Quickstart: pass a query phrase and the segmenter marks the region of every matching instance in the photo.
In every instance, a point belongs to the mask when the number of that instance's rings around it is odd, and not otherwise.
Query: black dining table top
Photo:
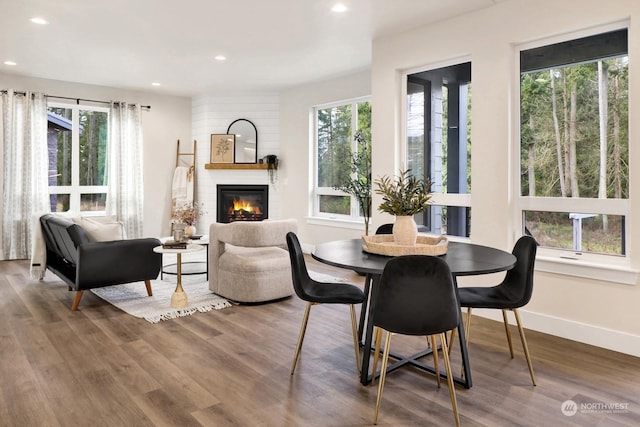
[[[448,241],[447,254],[439,256],[446,261],[453,275],[458,276],[488,274],[507,270],[515,266],[516,258],[511,253],[491,247],[468,243]],[[350,269],[360,273],[377,275],[381,274],[387,262],[392,257],[365,252],[363,248],[363,242],[361,238],[356,239],[338,240],[317,244],[311,255],[315,259],[326,264],[341,268]]]

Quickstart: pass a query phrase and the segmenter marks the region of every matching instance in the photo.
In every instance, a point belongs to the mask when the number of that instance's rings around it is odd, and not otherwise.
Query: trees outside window
[[[50,200],[52,212],[72,211],[77,212],[96,211],[105,212],[106,194],[106,160],[108,132],[108,109],[75,105],[49,103],[48,110],[49,183]]]
[[[341,219],[362,221],[362,214],[357,197],[337,189],[355,175],[352,166],[352,159],[359,156],[364,142],[371,143],[371,104],[369,98],[360,98],[339,103],[320,106],[314,108],[315,123],[316,163],[315,173],[316,181],[314,196],[314,212],[315,216]],[[357,132],[359,137],[355,138]],[[369,164],[369,174],[371,173]]]
[[[531,233],[542,247],[581,253],[625,255],[625,223],[628,219],[629,178],[628,133],[628,76],[627,29],[520,51],[520,204],[523,220],[523,233]]]

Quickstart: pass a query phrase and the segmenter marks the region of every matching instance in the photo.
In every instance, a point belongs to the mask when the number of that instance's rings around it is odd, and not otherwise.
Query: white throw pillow
[[[73,218],[74,222],[81,226],[90,238],[94,241],[98,242],[118,240],[122,240],[125,238],[124,231],[124,226],[122,222],[112,220],[107,222],[102,219],[83,217],[78,218]]]

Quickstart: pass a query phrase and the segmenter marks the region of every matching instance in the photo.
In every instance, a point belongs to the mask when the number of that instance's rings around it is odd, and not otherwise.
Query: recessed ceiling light
[[[4,60],[4,64],[10,66],[16,66],[17,64],[16,62],[9,60],[5,61]]]
[[[154,86],[159,86],[162,85],[158,82],[152,82],[151,85]]]
[[[216,55],[214,58],[215,60],[220,61],[225,61],[227,59],[226,56],[222,55]]]
[[[37,24],[41,25],[45,25],[49,23],[44,19],[40,17],[34,17],[30,19],[31,22]]]
[[[345,12],[349,9],[347,7],[345,4],[341,3],[337,3],[330,9],[334,12],[340,13]]]

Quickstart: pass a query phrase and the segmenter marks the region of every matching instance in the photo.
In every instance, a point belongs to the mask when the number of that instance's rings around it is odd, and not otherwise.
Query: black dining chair
[[[360,373],[361,364],[355,313],[355,304],[361,304],[365,298],[363,291],[355,285],[343,283],[337,283],[321,282],[314,280],[309,276],[304,257],[299,241],[295,233],[289,232],[286,237],[291,263],[292,276],[294,288],[296,295],[307,303],[299,335],[295,354],[291,370],[293,376],[303,343],[311,307],[317,304],[346,304],[350,306],[352,329],[357,368]]]
[[[530,355],[518,310],[529,302],[532,295],[535,259],[537,250],[537,243],[533,237],[525,235],[518,239],[512,251],[517,260],[515,266],[507,272],[504,279],[500,284],[490,287],[459,287],[458,292],[461,307],[467,307],[467,313],[465,329],[467,342],[469,337],[471,313],[473,308],[501,309],[511,357],[514,358],[514,354],[507,315],[507,310],[512,311],[516,321],[531,379],[535,387],[536,383]]]
[[[373,276],[370,274],[365,274],[364,289],[364,293],[366,298],[362,306],[359,327],[358,331],[359,331],[358,339],[361,341],[364,328],[365,315],[367,308],[368,304],[367,300],[370,292],[371,284],[372,286]],[[387,235],[393,233],[393,223],[386,223],[380,225],[376,230],[376,235]]]
[[[458,327],[460,311],[452,275],[448,265],[445,261],[437,257],[421,255],[407,255],[393,258],[387,262],[372,298],[372,321],[376,331],[376,351],[374,357],[373,372],[375,378],[383,329],[387,332],[386,336],[375,410],[374,425],[377,423],[385,380],[390,348],[391,335],[398,334],[420,336],[427,336],[427,344],[432,346],[438,388],[440,384],[440,373],[435,335],[439,336],[456,426],[460,424],[455,391],[445,334]]]
[[[386,224],[381,224],[376,230],[376,235],[391,234],[393,233],[393,223],[384,223]]]

